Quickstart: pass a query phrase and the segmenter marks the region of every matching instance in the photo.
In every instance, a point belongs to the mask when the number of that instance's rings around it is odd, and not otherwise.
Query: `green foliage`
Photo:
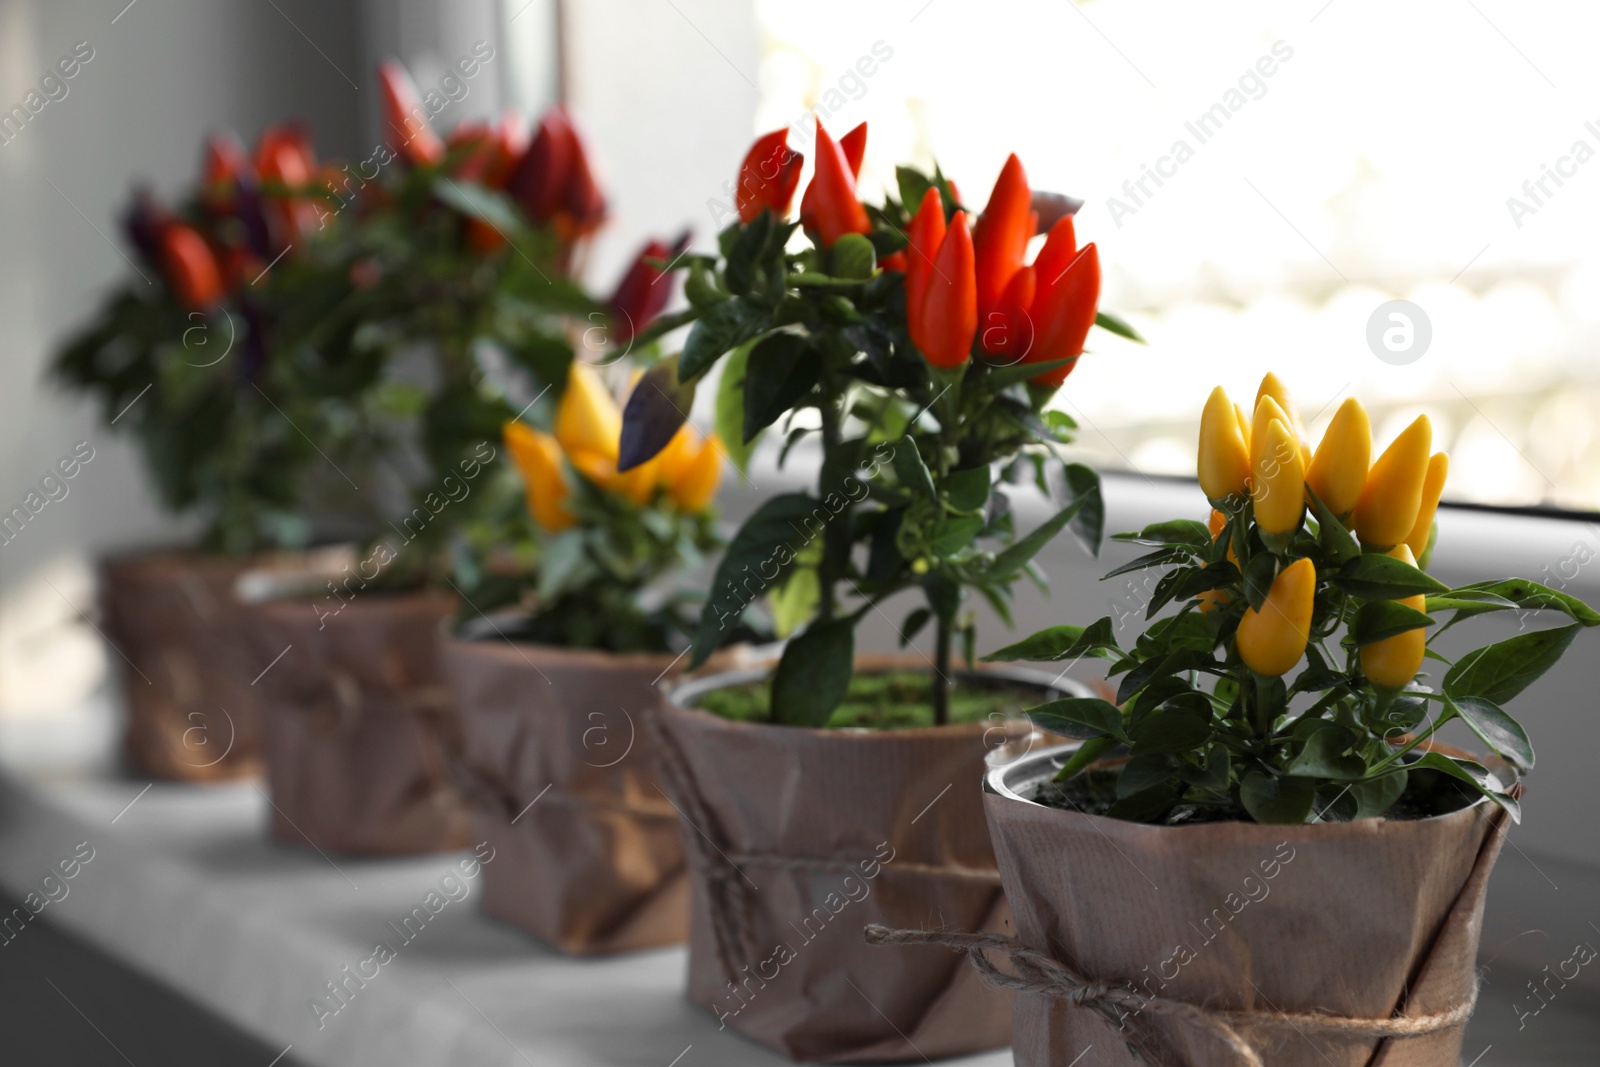
[[[1408,784],[1426,790],[1443,776],[1519,815],[1514,783],[1471,760],[1420,747],[1445,724],[1459,718],[1497,755],[1519,770],[1533,767],[1534,751],[1525,729],[1503,708],[1556,663],[1582,627],[1600,625],[1600,614],[1574,598],[1517,578],[1449,588],[1424,571],[1379,552],[1362,552],[1351,533],[1313,499],[1313,521],[1273,548],[1261,537],[1247,499],[1225,520],[1215,539],[1202,523],[1174,519],[1114,539],[1155,549],[1110,573],[1116,575],[1155,571],[1145,627],[1129,648],[1119,645],[1110,616],[1085,627],[1056,625],[992,654],[990,660],[1069,660],[1091,655],[1109,660],[1111,678],[1121,678],[1116,700],[1056,700],[1028,712],[1036,726],[1085,742],[1061,770],[1058,783],[1080,774],[1119,745],[1126,751],[1110,816],[1155,824],[1234,817],[1270,824],[1377,818],[1408,802]],[[1433,686],[1423,674],[1400,691],[1379,685],[1364,675],[1362,649],[1424,628],[1432,636],[1459,620],[1511,608],[1560,612],[1573,624],[1516,635],[1466,654]],[[1299,670],[1281,678],[1256,675],[1240,658],[1235,635],[1245,612],[1258,609],[1280,569],[1300,558],[1312,560],[1317,576],[1309,638]],[[1427,613],[1399,601],[1426,596]]]
[[[464,543],[484,540],[477,525],[513,521],[517,508],[501,466],[480,472],[476,465],[498,448],[502,422],[518,413],[506,390],[517,383],[530,395],[563,377],[573,354],[564,331],[566,318],[597,313],[597,307],[560,269],[561,248],[553,232],[532,227],[504,195],[427,169],[394,164],[350,194],[359,204],[328,191],[319,224],[234,278],[222,303],[208,314],[183,309],[153,263],[113,294],[92,322],[59,353],[52,370],[56,381],[98,399],[106,422],[135,437],[164,506],[203,518],[202,549],[240,554],[329,537],[378,540],[414,516],[429,516],[420,535],[409,536],[382,580],[402,584],[441,576]],[[196,196],[177,212],[215,247],[241,251],[241,220]],[[486,220],[509,244],[484,251],[465,239],[467,220]]]
[[[978,357],[953,372],[930,366],[907,335],[902,274],[881,269],[879,259],[903,248],[909,215],[929,187],[939,186],[948,210],[958,206],[943,175],[898,170],[899,200],[869,209],[873,232],[845,237],[828,249],[790,246],[795,227],[764,212],[749,223],[734,222],[719,235],[719,257],[685,257],[690,308],[679,321],[693,323],[677,370],[682,381],[695,381],[723,361],[716,424],[741,470],[756,439],[770,432],[785,435],[779,463],[802,441],[820,441],[822,460],[816,492],[770,500],[736,533],[712,582],[693,649],[696,664],[736,631],[733,623],[759,597],[770,597],[788,627],[802,609],[812,611],[811,624],[789,644],[774,684],[777,720],[825,724],[850,675],[848,630],[884,600],[906,590],[921,589],[927,605],[908,619],[907,631],[934,624],[937,669],[948,668],[958,640],[970,650],[976,640],[970,601],[975,594],[1008,619],[1014,584],[1024,575],[1043,583],[1033,558],[1063,528],[1098,553],[1105,515],[1096,474],[1062,455],[1075,427],[1068,416],[1044,410],[1050,394],[1027,383],[1048,365],[1005,366]],[[1031,465],[1034,482],[1057,501],[1054,516],[1032,531],[1019,531],[1011,507],[1012,479]],[[1119,320],[1106,319],[1106,329],[1132,334]],[[647,459],[642,448],[627,460]]]

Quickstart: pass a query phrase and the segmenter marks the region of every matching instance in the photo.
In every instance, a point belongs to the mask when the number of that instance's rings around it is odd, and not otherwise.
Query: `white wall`
[[[101,428],[97,411],[48,387],[40,380],[54,346],[91,314],[105,290],[133,274],[116,220],[134,178],[146,177],[161,191],[189,181],[200,158],[201,137],[211,128],[231,128],[248,140],[269,122],[300,114],[312,124],[320,152],[346,154],[359,146],[359,99],[373,95],[361,69],[353,4],[304,0],[224,4],[209,0],[139,0],[130,7],[98,0],[0,0],[0,109],[10,109],[76,42],[88,42],[94,56],[67,85],[66,97],[46,104],[16,138],[0,146],[0,444],[0,499],[8,511],[55,461],[80,441],[89,441],[96,456],[72,483],[68,497],[48,505],[14,541],[0,545],[0,716],[69,705],[94,684],[102,654],[97,637],[75,614],[93,602],[86,562],[106,546],[176,539],[181,533],[152,503],[132,448]]]

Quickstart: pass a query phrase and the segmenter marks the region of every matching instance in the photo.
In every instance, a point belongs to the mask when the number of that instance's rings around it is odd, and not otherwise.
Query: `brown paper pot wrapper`
[[[442,622],[454,609],[453,597],[435,593],[385,594],[366,592],[345,604],[338,614],[318,620],[328,603],[298,597],[255,605],[249,614],[258,659],[263,665],[283,654],[261,677],[267,764],[272,803],[270,835],[287,844],[355,854],[404,854],[463,848],[470,842],[466,805],[449,777],[450,751],[459,746],[459,727],[443,677],[438,649]]]
[[[1501,845],[1507,816],[1488,801],[1430,819],[1273,826],[1230,822],[1169,829],[1062,811],[1019,799],[1055,770],[1048,760],[1059,752],[1039,752],[988,774],[984,799],[1003,881],[1022,944],[1076,969],[1081,975],[1215,1010],[1326,1014],[1368,1021],[1439,1014],[1471,1004],[1487,878]],[[1237,1025],[1237,1032],[1273,1067],[1456,1067],[1463,1034],[1463,1024],[1410,1038],[1349,1037],[1308,1026]],[[1039,993],[1018,993],[1013,1046],[1018,1067],[1131,1067],[1139,1062],[1114,1023],[1091,1010]],[[1244,1061],[1207,1027],[1151,1009],[1125,1019],[1167,1050],[1162,1067],[1232,1067]]]
[[[121,669],[126,720],[122,751],[131,771],[158,779],[202,781],[232,778],[259,772],[260,731],[249,645],[240,626],[232,588],[240,572],[260,561],[174,552],[112,558],[101,564],[100,601],[106,636],[120,654],[111,654],[110,662]]]
[[[688,824],[682,829],[691,869],[689,997],[744,1034],[799,1061],[880,1062],[957,1055],[1009,1044],[1011,995],[983,984],[974,970],[948,950],[919,947],[892,951],[864,943],[863,925],[932,925],[1009,932],[1010,923],[985,825],[980,784],[986,754],[1029,734],[1025,720],[894,731],[824,730],[732,722],[689,707],[707,688],[757,681],[764,671],[740,671],[686,684],[673,691],[659,718],[663,772]],[[997,669],[979,674],[1049,688],[1050,675]],[[857,670],[926,669],[922,660],[863,660]],[[1067,695],[1081,695],[1073,682],[1057,685]]]
[[[464,787],[474,802],[474,840],[487,840],[496,851],[497,864],[485,869],[483,907],[487,914],[527,931],[570,954],[587,955],[641,950],[684,942],[688,929],[688,882],[676,810],[659,786],[643,717],[660,699],[659,686],[680,661],[669,655],[623,655],[593,650],[570,650],[501,640],[444,638],[444,659],[462,719]]]

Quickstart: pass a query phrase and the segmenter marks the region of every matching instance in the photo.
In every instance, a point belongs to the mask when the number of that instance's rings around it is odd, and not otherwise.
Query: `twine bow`
[[[1318,1012],[1246,1011],[1208,1008],[1172,998],[1143,995],[1125,983],[1089,978],[1071,966],[1008,935],[954,931],[893,929],[873,923],[865,928],[866,942],[877,945],[938,945],[964,952],[986,981],[998,987],[1051,997],[1095,1013],[1116,1029],[1135,1058],[1151,1067],[1169,1067],[1182,1061],[1148,1028],[1126,1026],[1126,1017],[1144,1012],[1181,1020],[1224,1043],[1244,1067],[1263,1067],[1262,1057],[1240,1033],[1240,1028],[1293,1029],[1303,1034],[1313,1032],[1345,1038],[1407,1039],[1464,1026],[1476,1003],[1476,989],[1463,1001],[1442,1013],[1384,1018],[1361,1018]],[[1005,954],[1015,973],[1004,972],[987,955],[991,951]]]

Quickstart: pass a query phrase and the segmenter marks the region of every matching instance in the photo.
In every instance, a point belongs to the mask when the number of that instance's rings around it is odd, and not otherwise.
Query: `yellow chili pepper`
[[[1250,455],[1235,409],[1223,388],[1218,386],[1211,394],[1202,413],[1198,452],[1198,476],[1205,495],[1213,501],[1219,501],[1231,495],[1247,491],[1250,474]]]
[[[1302,452],[1304,462],[1309,466],[1310,456],[1306,443],[1308,435],[1297,408],[1288,389],[1275,373],[1269,371],[1264,377],[1258,389],[1257,400],[1258,407],[1262,398],[1270,396],[1287,416],[1286,424],[1292,433]]]
[[[1253,432],[1253,466],[1252,495],[1256,522],[1265,534],[1287,535],[1299,528],[1304,511],[1305,479],[1303,453],[1284,420],[1272,417],[1260,434]],[[1276,406],[1270,397],[1264,397],[1259,408],[1264,411],[1268,405]]]
[[[561,449],[554,437],[512,419],[504,424],[503,440],[512,459],[523,477],[529,510],[536,522],[547,531],[556,532],[569,528],[576,522],[575,518],[564,505],[570,491],[562,472]]]
[[[685,424],[660,455],[660,483],[681,510],[691,513],[703,511],[714,496],[721,477],[721,441],[714,433],[703,439],[697,431]]]
[[[1212,540],[1215,541],[1222,533],[1228,522],[1227,516],[1220,510],[1212,509],[1208,522],[1208,527]],[[1227,552],[1227,559],[1231,562],[1237,563],[1237,557],[1233,546],[1230,542]]]
[[[1341,405],[1318,446],[1307,473],[1307,484],[1335,516],[1345,516],[1357,506],[1367,479],[1371,461],[1371,441],[1370,420],[1359,400],[1351,397]]]
[[[1274,419],[1284,422],[1286,427],[1290,425],[1289,416],[1272,396],[1262,396],[1257,400],[1251,423],[1248,440],[1251,448],[1252,460],[1254,459],[1255,451],[1264,441],[1268,423]]]
[[[1361,540],[1372,546],[1391,547],[1403,541],[1410,535],[1421,510],[1423,489],[1428,469],[1431,440],[1431,425],[1426,415],[1421,415],[1390,445],[1372,466],[1354,512],[1353,525]]]
[[[1438,506],[1448,474],[1448,453],[1440,452],[1430,458],[1424,482],[1420,507],[1416,522],[1405,541],[1415,559],[1421,560],[1427,551]]]
[[[1426,649],[1426,628],[1418,628],[1363,646],[1360,655],[1363,673],[1377,686],[1392,689],[1401,689],[1415,678],[1423,663]],[[1401,543],[1387,554],[1415,566],[1416,560],[1407,544]],[[1401,598],[1397,601],[1420,612],[1425,611],[1426,597],[1422,593],[1411,597]]]
[[[568,451],[567,457],[572,466],[590,482],[606,492],[623,497],[639,507],[649,503],[657,485],[658,456],[623,473],[617,473],[615,457],[591,450],[577,449]]]
[[[1315,566],[1308,557],[1296,561],[1279,573],[1261,609],[1247,609],[1236,631],[1235,645],[1244,663],[1259,675],[1280,676],[1294,668],[1302,659],[1309,639],[1316,586]]]
[[[1231,405],[1235,414],[1240,435],[1244,443],[1246,454],[1249,455],[1251,424],[1251,420],[1249,415],[1242,406],[1235,402]]]
[[[1221,589],[1213,589],[1198,594],[1196,598],[1199,602],[1199,610],[1204,614],[1209,614],[1231,601],[1230,595]],[[1227,518],[1220,510],[1212,509],[1208,522],[1208,528],[1213,541],[1222,533],[1227,524]],[[1227,557],[1230,562],[1237,563],[1237,558],[1231,543],[1227,550]]]
[[[555,437],[568,454],[587,452],[615,461],[618,455],[622,422],[619,408],[598,373],[586,364],[575,360],[571,365],[566,386],[558,406],[554,429]]]

